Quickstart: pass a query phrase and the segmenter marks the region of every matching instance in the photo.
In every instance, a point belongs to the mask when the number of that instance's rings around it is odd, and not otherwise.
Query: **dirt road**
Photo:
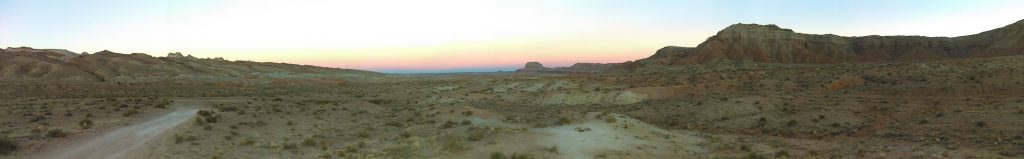
[[[192,119],[198,110],[198,106],[188,104],[195,102],[178,102],[175,111],[166,114],[152,119],[103,134],[91,139],[87,139],[80,142],[56,148],[48,153],[29,158],[48,158],[61,159],[65,158],[86,159],[97,159],[101,158],[105,159],[122,158],[151,158],[150,153],[146,148],[152,146],[160,142],[166,132],[178,125]]]

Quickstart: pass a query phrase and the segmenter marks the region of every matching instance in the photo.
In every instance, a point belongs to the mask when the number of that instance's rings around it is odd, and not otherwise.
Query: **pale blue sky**
[[[826,0],[716,0],[712,1],[588,0],[413,0],[337,1],[315,0],[89,0],[0,0],[0,47],[23,46],[42,48],[60,48],[78,52],[94,52],[106,49],[123,53],[141,52],[159,56],[178,51],[201,57],[224,57],[228,59],[283,62],[395,72],[414,72],[511,70],[528,61],[539,61],[550,66],[566,66],[576,62],[619,62],[647,57],[663,45],[695,46],[724,27],[737,23],[775,24],[798,32],[820,34],[828,33],[847,36],[888,35],[962,36],[1000,27],[1024,18],[1024,0]]]

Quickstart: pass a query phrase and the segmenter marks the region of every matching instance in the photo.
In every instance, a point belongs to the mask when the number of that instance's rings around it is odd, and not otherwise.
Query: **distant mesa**
[[[517,70],[517,72],[530,73],[546,73],[555,71],[554,69],[548,68],[546,67],[542,64],[538,62],[527,62],[523,68]]]
[[[538,62],[527,62],[523,69],[529,70],[532,69],[539,69],[544,70],[549,69],[551,68],[544,67],[544,65]]]
[[[180,52],[175,52],[171,53],[167,53],[169,54],[165,57],[172,58],[185,58],[185,56]]]
[[[606,71],[612,68],[613,64],[587,63],[577,63],[569,67],[563,67],[549,68],[538,62],[527,62],[524,67],[515,71],[518,73],[597,73]]]

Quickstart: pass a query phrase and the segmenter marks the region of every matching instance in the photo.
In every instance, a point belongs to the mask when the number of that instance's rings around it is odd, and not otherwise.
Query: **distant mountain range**
[[[143,53],[123,54],[111,52],[106,50],[90,54],[86,53],[80,54],[60,49],[37,49],[25,47],[0,49],[0,80],[43,80],[95,82],[100,81],[125,82],[137,82],[171,80],[234,80],[239,79],[282,78],[330,77],[349,78],[363,78],[380,75],[380,73],[358,70],[278,63],[242,61],[228,61],[221,58],[198,58],[190,56],[185,56],[180,53],[171,53],[165,57],[154,57]]]
[[[600,67],[588,64],[586,69],[570,67],[553,69],[557,71],[542,71],[548,73],[582,73],[615,69],[628,69],[652,66],[667,66],[701,64],[718,61],[745,61],[765,63],[820,64],[840,63],[913,61],[1020,55],[1024,55],[1024,19],[1003,27],[972,35],[956,37],[892,36],[873,36],[847,37],[829,34],[822,35],[798,33],[775,25],[737,24],[729,26],[695,47],[668,46],[658,50],[650,57],[629,62],[605,64]],[[536,69],[523,68],[519,72],[541,72]],[[588,70],[583,72],[573,70]]]

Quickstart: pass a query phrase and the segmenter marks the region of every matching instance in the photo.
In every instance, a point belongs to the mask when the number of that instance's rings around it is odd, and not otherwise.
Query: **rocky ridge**
[[[735,60],[768,63],[810,63],[823,64],[857,62],[884,62],[934,60],[1015,55],[1024,55],[1024,19],[1006,26],[977,34],[957,37],[892,36],[874,36],[847,37],[829,34],[822,35],[798,33],[775,25],[737,24],[727,27],[696,47],[682,47],[670,46],[660,49],[652,56],[636,61],[632,65],[675,65],[698,64],[724,60]]]
[[[201,79],[224,79],[257,78],[267,77],[272,78],[301,77],[337,77],[360,78],[379,75],[379,73],[367,71],[278,63],[243,61],[228,61],[221,58],[208,59],[204,58],[197,58],[190,55],[184,56],[180,53],[171,53],[165,57],[155,57],[141,53],[124,54],[112,52],[106,50],[90,54],[86,53],[79,54],[60,49],[36,49],[25,47],[0,49],[0,80],[43,80],[95,82],[102,81],[125,82]]]

